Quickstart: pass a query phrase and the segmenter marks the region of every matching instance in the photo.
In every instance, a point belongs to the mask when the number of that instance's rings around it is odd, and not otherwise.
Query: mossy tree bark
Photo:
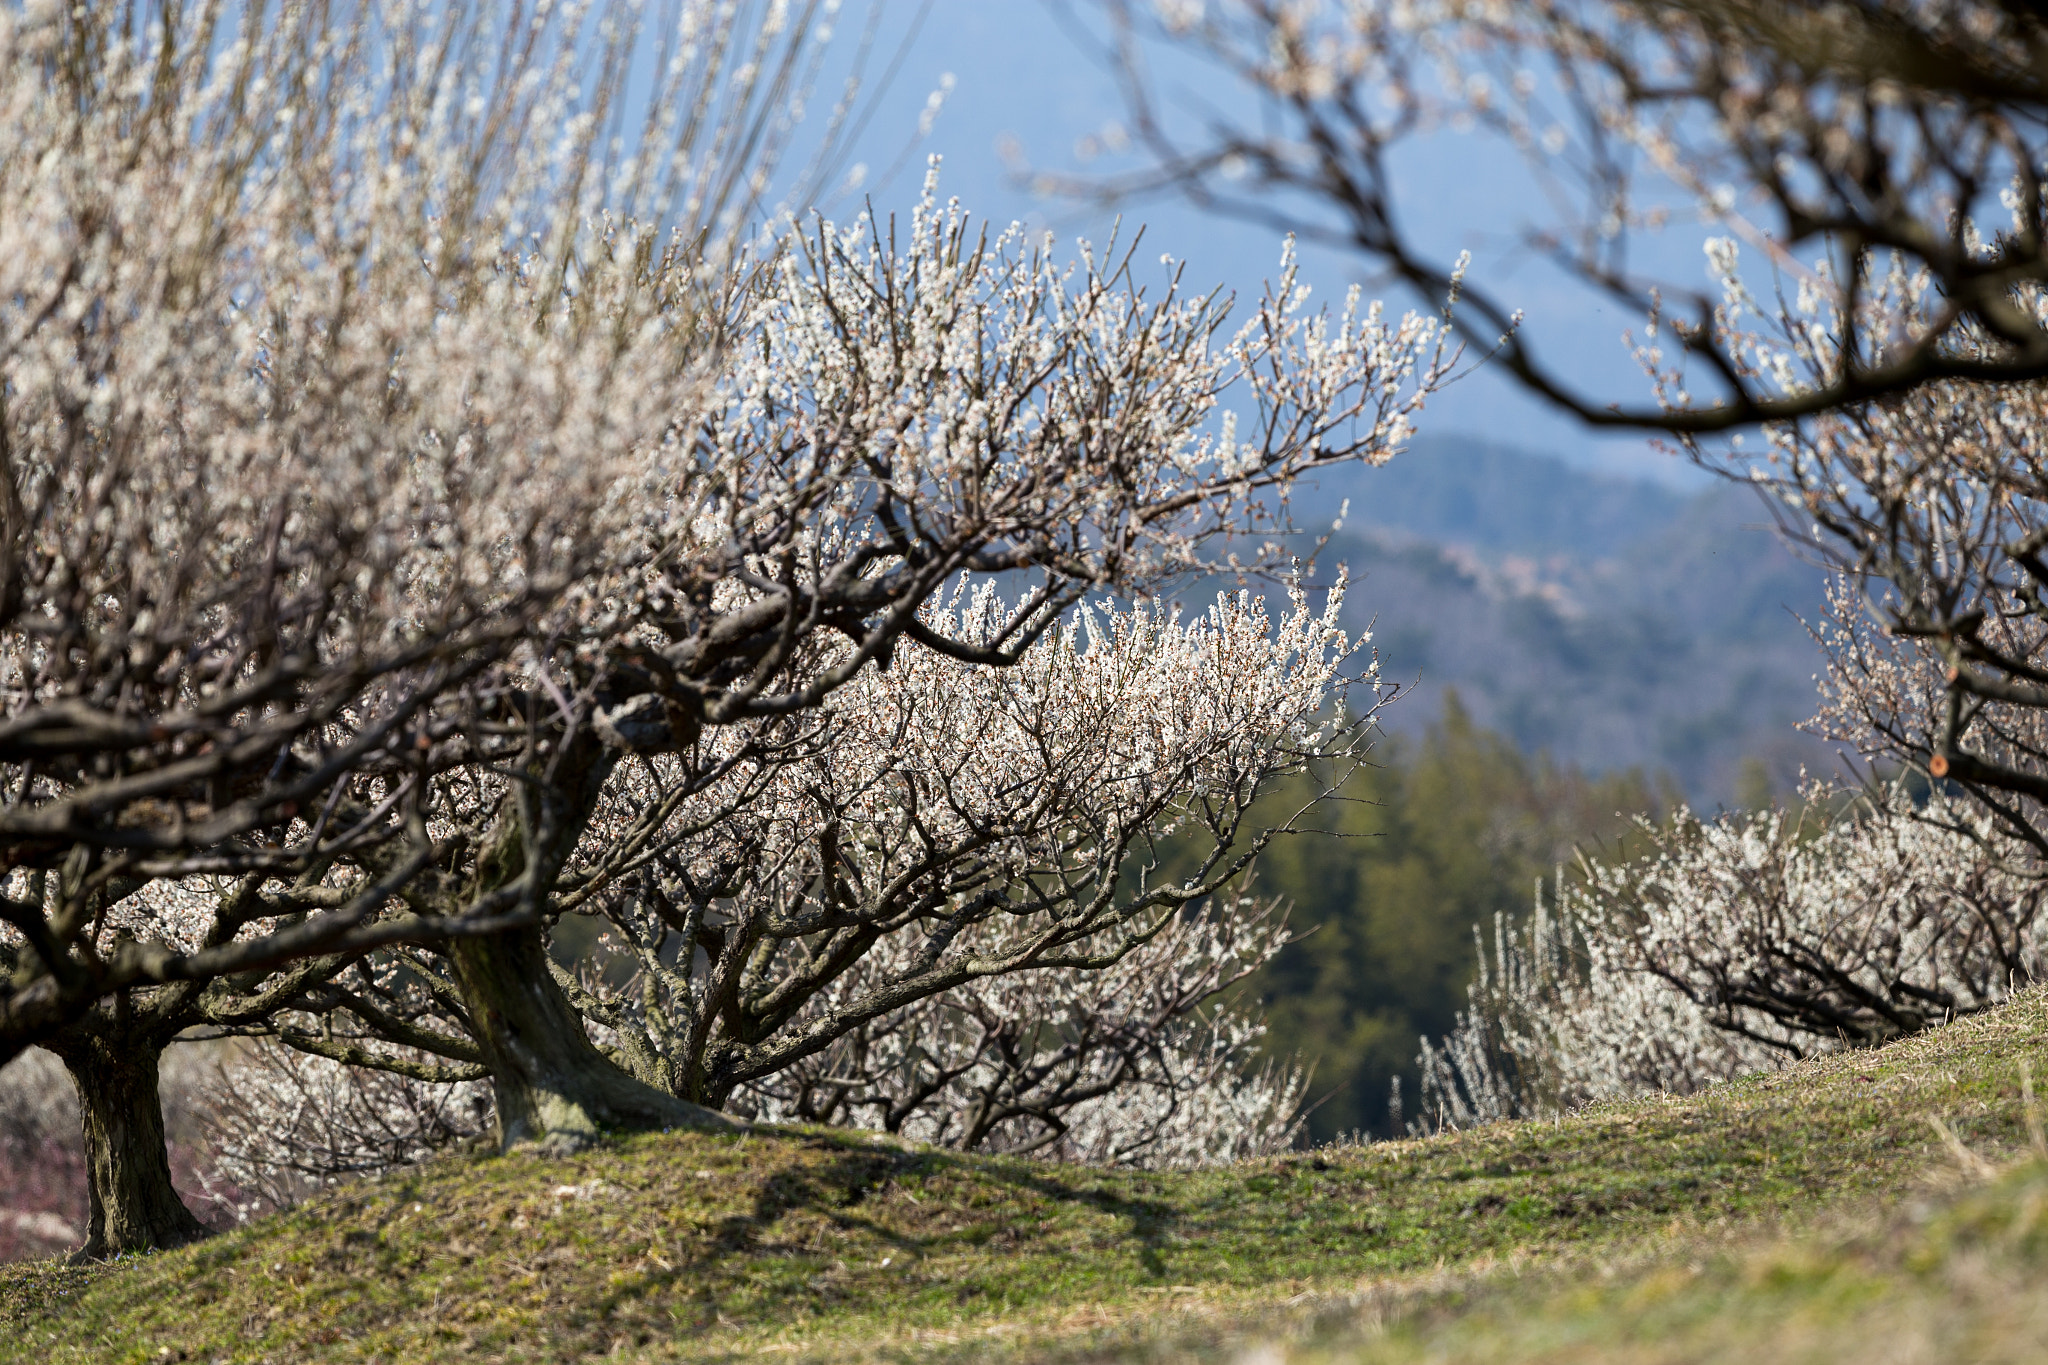
[[[557,985],[549,965],[544,931],[536,925],[451,941],[448,952],[481,1052],[492,1074],[502,1147],[535,1141],[552,1150],[577,1150],[604,1132],[685,1126],[734,1127],[737,1121],[644,1084],[602,1054],[589,1039],[583,1019]],[[594,737],[580,736],[556,766],[552,782],[534,789],[549,809],[520,812],[509,798],[485,843],[471,892],[478,899],[512,883],[525,873],[529,852],[523,830],[540,826],[558,831],[539,851],[542,884],[550,882],[587,821],[615,759]]]
[[[601,1132],[682,1126],[735,1126],[735,1121],[711,1109],[677,1099],[639,1081],[602,1054],[589,1039],[582,1018],[565,997],[550,973],[542,931],[532,928],[455,941],[449,951],[495,1090],[501,1143],[506,1147],[533,1140],[555,1150],[574,1150],[594,1140]]]
[[[123,1253],[167,1249],[210,1236],[210,1230],[187,1208],[174,1187],[170,1171],[158,1079],[163,1042],[149,1035],[97,1033],[56,1039],[48,1044],[68,1068],[78,1093],[90,1184],[90,1222],[87,1242],[76,1255],[79,1260],[102,1259]]]

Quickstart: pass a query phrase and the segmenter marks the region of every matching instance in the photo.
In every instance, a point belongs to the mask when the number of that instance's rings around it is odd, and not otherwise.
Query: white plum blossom
[[[1337,625],[1341,591],[1315,611],[1301,592],[1278,624],[1248,595],[1227,596],[1190,621],[1157,607],[1089,606],[999,669],[910,643],[842,686],[816,718],[816,730],[778,753],[765,744],[693,796],[659,759],[617,792],[622,811],[589,851],[617,891],[600,902],[614,944],[636,962],[637,984],[619,991],[592,980],[562,983],[638,1076],[668,1092],[769,1113],[843,1117],[973,1145],[1067,1140],[1033,1108],[1064,1111],[1104,1065],[1126,1078],[1094,1110],[1094,1149],[1132,1159],[1185,1160],[1288,1133],[1299,1085],[1277,1074],[1254,1101],[1239,1070],[1257,1028],[1200,1008],[1285,941],[1265,910],[1224,888],[1283,827],[1251,823],[1251,804],[1279,776],[1360,756],[1373,716],[1340,710],[1358,648]],[[926,607],[927,627],[957,641],[997,639],[1015,615],[986,587]],[[1234,1139],[1197,1124],[1169,1142],[1164,1133],[1202,1105],[1231,1102],[1253,1115]],[[999,1090],[1014,1113],[967,1120],[968,1095],[988,1107]],[[917,1079],[881,1059],[915,1054],[938,1068]],[[1100,1036],[1061,1059],[1077,1028]]]
[[[1844,818],[1825,824],[1811,813],[1840,803],[1837,793],[1814,786],[1804,818],[1778,810],[1706,820],[1681,809],[1667,825],[1642,824],[1647,851],[1633,859],[1582,860],[1576,875],[1523,926],[1497,924],[1492,959],[1482,950],[1470,1008],[1442,1045],[1424,1045],[1424,1123],[1459,1124],[1554,1112],[1592,1101],[1657,1091],[1682,1092],[1841,1046],[1868,1045],[1995,1004],[2048,970],[2048,886],[2037,852],[1966,801],[1937,793],[1916,804],[1902,787],[1858,802]]]

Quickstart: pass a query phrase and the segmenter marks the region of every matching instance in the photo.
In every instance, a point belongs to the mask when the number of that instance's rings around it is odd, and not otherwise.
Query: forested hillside
[[[1347,606],[1354,629],[1372,623],[1383,666],[1391,678],[1420,684],[1414,696],[1385,712],[1388,729],[1417,735],[1438,717],[1445,688],[1456,688],[1477,724],[1498,731],[1520,748],[1601,772],[1631,769],[1670,774],[1690,800],[1708,807],[1737,800],[1745,769],[1760,759],[1781,793],[1792,785],[1802,764],[1819,771],[1835,763],[1833,747],[1794,728],[1813,712],[1818,654],[1802,622],[1820,606],[1823,576],[1778,540],[1765,507],[1748,487],[1715,483],[1693,493],[1573,468],[1560,459],[1457,438],[1425,438],[1385,467],[1349,469],[1295,495],[1295,513],[1303,526],[1327,525],[1347,498],[1349,518],[1322,554],[1325,574],[1344,563],[1356,584]]]
[[[1309,1135],[1323,1141],[1355,1132],[1398,1133],[1403,1125],[1390,1111],[1391,1083],[1398,1075],[1411,1108],[1418,1091],[1417,1036],[1441,1037],[1451,1029],[1473,969],[1473,931],[1501,914],[1526,914],[1534,883],[1583,846],[1614,846],[1634,814],[1659,807],[1649,781],[1635,770],[1595,778],[1520,751],[1502,736],[1479,729],[1450,690],[1440,719],[1417,734],[1394,735],[1346,788],[1347,800],[1328,804],[1312,819],[1317,832],[1280,841],[1259,863],[1258,890],[1286,897],[1297,938],[1251,981],[1269,1020],[1268,1054],[1311,1066]],[[1281,803],[1299,792],[1284,790],[1271,799]]]
[[[1268,1053],[1312,1066],[1310,1136],[1399,1132],[1389,1101],[1397,1075],[1414,1118],[1417,1038],[1448,1033],[1473,969],[1473,930],[1528,911],[1535,883],[1582,849],[1612,849],[1637,813],[1666,813],[1681,799],[1709,811],[1789,795],[1802,764],[1820,772],[1835,762],[1832,747],[1794,727],[1813,712],[1818,651],[1801,621],[1819,605],[1823,577],[1780,542],[1750,489],[1717,483],[1691,491],[1577,469],[1556,458],[1474,441],[1426,438],[1387,465],[1324,476],[1324,487],[1295,497],[1302,526],[1326,525],[1349,498],[1347,522],[1323,551],[1322,577],[1343,562],[1354,579],[1347,624],[1373,630],[1383,669],[1415,690],[1381,713],[1389,738],[1317,826],[1333,836],[1286,840],[1260,862],[1259,889],[1287,898],[1298,939],[1252,982],[1270,1021]]]

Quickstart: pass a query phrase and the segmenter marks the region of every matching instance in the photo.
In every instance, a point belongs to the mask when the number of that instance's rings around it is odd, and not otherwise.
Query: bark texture
[[[167,1249],[202,1239],[211,1232],[185,1205],[172,1184],[158,1084],[162,1045],[150,1039],[119,1035],[74,1037],[49,1044],[65,1064],[77,1089],[90,1182],[89,1238],[75,1259],[95,1261],[123,1253]]]
[[[552,1150],[572,1151],[587,1145],[604,1132],[680,1126],[739,1127],[739,1122],[714,1110],[673,1097],[635,1079],[603,1055],[589,1040],[582,1019],[556,984],[548,967],[544,937],[536,928],[452,941],[448,949],[494,1086],[502,1147],[537,1141]]]
[[[588,1145],[604,1132],[683,1126],[743,1127],[737,1120],[647,1086],[604,1056],[589,1039],[582,1018],[557,985],[550,969],[544,932],[537,926],[451,940],[447,951],[484,1060],[492,1074],[502,1148],[534,1141],[553,1151],[573,1151]],[[618,757],[593,733],[572,736],[550,769],[535,768],[537,807],[522,817],[517,793],[503,806],[478,858],[473,891],[478,898],[509,885],[526,872],[529,858],[539,858],[542,884],[551,881],[588,820]],[[529,846],[527,829],[551,830]]]

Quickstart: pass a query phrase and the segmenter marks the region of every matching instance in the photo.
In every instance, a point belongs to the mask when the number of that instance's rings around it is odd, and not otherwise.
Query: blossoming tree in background
[[[1576,878],[1561,882],[1554,910],[1540,903],[1527,926],[1497,925],[1493,959],[1482,950],[1470,1008],[1442,1045],[1424,1044],[1424,1123],[1453,1125],[1558,1112],[1594,1100],[1661,1091],[1678,1093],[1837,1047],[1877,1043],[1998,1002],[2048,969],[2048,887],[2036,849],[2002,831],[1991,814],[1961,799],[1936,795],[1918,809],[1901,788],[1878,800],[1864,799],[1834,824],[1777,810],[1705,820],[1683,811],[1667,826],[1643,825],[1647,854],[1631,860],[1584,860]],[[1826,810],[1837,794],[1815,787],[1808,810]]]
[[[580,1009],[612,1034],[636,1073],[662,1089],[724,1108],[740,1095],[758,1114],[865,1114],[884,1128],[944,1135],[963,1147],[1058,1142],[1076,1105],[1104,1097],[1151,1116],[1124,1139],[1134,1154],[1223,1060],[1245,1061],[1244,1039],[1197,1009],[1285,942],[1271,907],[1230,889],[1287,824],[1255,823],[1251,806],[1280,776],[1313,770],[1332,788],[1363,754],[1379,699],[1344,714],[1352,646],[1335,624],[1341,593],[1316,612],[1297,594],[1292,615],[1277,623],[1251,598],[1227,599],[1185,624],[1147,608],[1072,619],[1002,671],[908,645],[888,670],[862,674],[827,706],[822,740],[715,827],[684,806],[669,829],[704,833],[647,841],[640,878],[599,903],[613,937],[629,947],[641,973],[635,990],[575,992]],[[955,638],[989,638],[1008,615],[988,591],[926,617]],[[1287,1126],[1290,1112],[1247,1130],[1245,1141]]]
[[[490,1099],[487,1081],[432,1081],[386,1069],[354,1066],[286,1047],[245,1044],[203,1069],[192,1100],[202,1116],[207,1159],[199,1174],[208,1191],[234,1218],[245,1219],[289,1208],[341,1181],[377,1175],[429,1158],[458,1144],[482,1141],[490,1128]]]
[[[667,1095],[764,1117],[857,1121],[967,1147],[1065,1148],[1114,1160],[1191,1161],[1258,1149],[1291,1134],[1300,1078],[1255,1066],[1256,1019],[1212,1000],[1286,942],[1275,908],[1235,888],[1259,853],[1299,820],[1253,821],[1252,806],[1282,775],[1310,776],[1310,806],[1364,756],[1382,690],[1336,623],[1341,592],[1315,612],[1301,593],[1281,623],[1242,595],[1185,624],[1152,608],[1084,610],[1003,667],[964,661],[907,640],[887,669],[859,673],[790,736],[777,725],[727,726],[708,737],[733,757],[707,785],[672,754],[626,762],[567,867],[553,921],[597,921],[632,980],[553,967],[553,980],[635,1078]],[[458,996],[431,971],[405,973],[366,1010],[342,1000],[342,1036],[286,1025],[287,1044],[345,1061],[376,1066],[384,1042],[418,1047],[416,1025],[394,1033],[386,1021],[415,1009],[474,1033],[474,1015],[427,998]],[[988,588],[926,608],[925,625],[952,639],[989,640],[1013,617]],[[1361,680],[1373,695],[1360,711],[1340,709]]]

